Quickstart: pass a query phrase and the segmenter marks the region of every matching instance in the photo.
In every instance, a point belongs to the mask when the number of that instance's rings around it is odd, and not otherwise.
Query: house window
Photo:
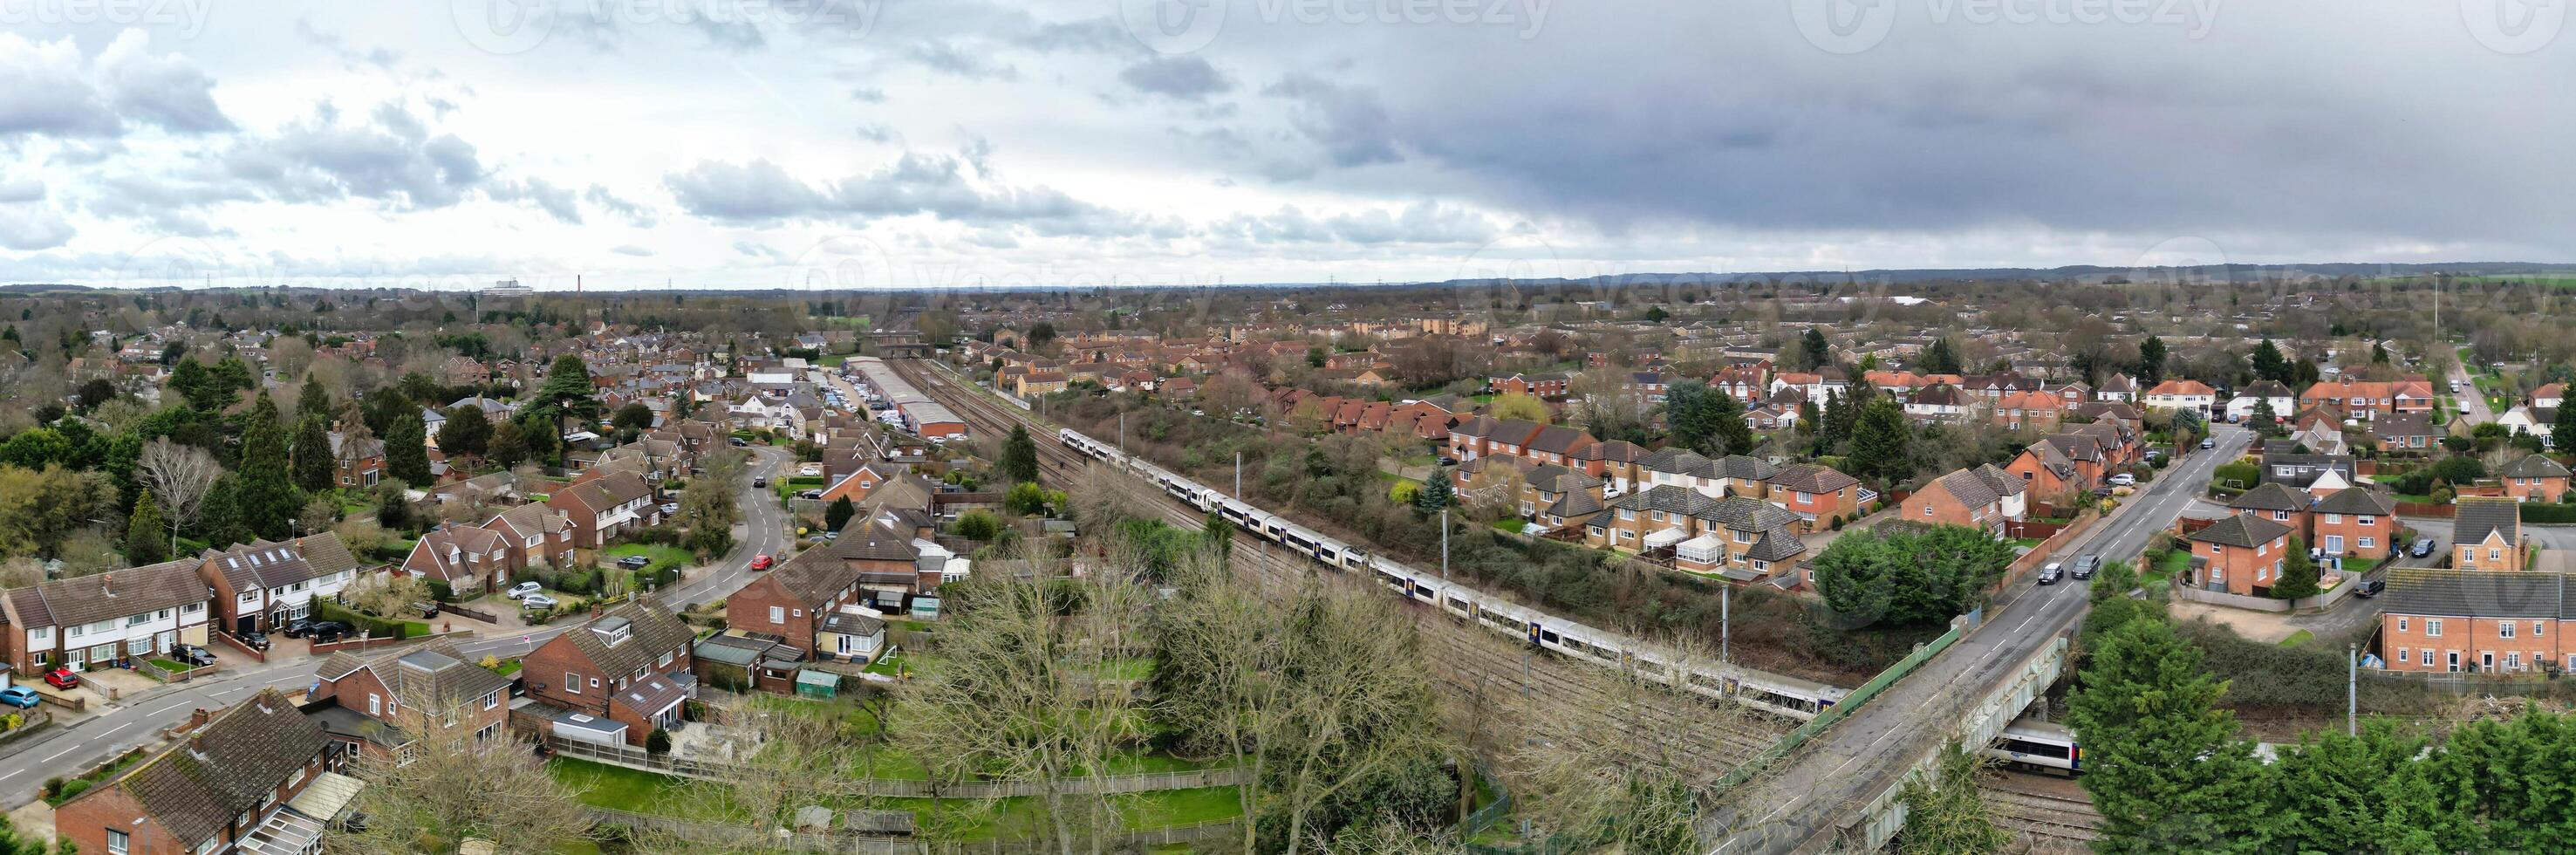
[[[2402,633],[2407,631],[2409,627],[2409,619],[2404,617],[2397,618],[2397,631]]]
[[[483,709],[488,710],[496,708],[498,704],[499,692],[495,691],[486,695],[483,700]]]
[[[2360,516],[2356,521],[2361,525],[2368,526],[2375,524],[2375,518],[2371,516]]]
[[[2324,521],[2328,524],[2341,524],[2341,514],[2329,513],[2324,515]]]
[[[2357,539],[2357,548],[2363,550],[2369,550],[2374,548],[2375,544],[2375,538],[2369,537],[2361,537]]]
[[[381,698],[379,695],[370,693],[368,697],[368,708],[370,716],[381,716],[382,712],[381,707]]]
[[[2411,650],[2404,648],[2397,649],[2397,661],[2401,664],[2411,664]]]
[[[567,692],[571,694],[581,694],[582,682],[580,675],[572,672],[566,672],[563,684]]]
[[[785,623],[785,607],[771,606],[768,610],[770,623],[777,624]]]
[[[128,833],[120,830],[112,829],[106,829],[106,841],[107,851],[113,855],[125,855],[129,852],[130,840]]]
[[[2536,639],[2545,637],[2545,623],[2538,620],[2532,622],[2531,636]]]
[[[2488,557],[2490,561],[2496,561],[2501,559],[2501,553],[2500,549],[2490,548]]]
[[[2439,619],[2428,619],[2425,625],[2425,637],[2438,638],[2443,636],[2444,622]]]
[[[2499,623],[2499,639],[2510,640],[2516,638],[2516,624],[2508,620]]]

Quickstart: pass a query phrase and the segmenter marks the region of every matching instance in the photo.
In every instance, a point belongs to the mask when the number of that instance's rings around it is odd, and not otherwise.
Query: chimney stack
[[[113,573],[101,574],[103,592],[107,596],[111,597],[115,596],[113,589]]]

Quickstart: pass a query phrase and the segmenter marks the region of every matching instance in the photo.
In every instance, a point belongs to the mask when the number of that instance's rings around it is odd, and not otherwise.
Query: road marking
[[[50,762],[76,750],[81,746],[75,745],[54,754],[44,758],[44,762]]]

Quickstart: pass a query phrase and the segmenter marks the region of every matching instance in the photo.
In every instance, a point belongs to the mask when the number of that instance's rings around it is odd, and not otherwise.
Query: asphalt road
[[[1964,713],[2089,610],[2088,582],[2069,581],[2055,586],[2031,586],[1988,610],[1984,629],[1967,636],[1815,739],[1774,772],[1746,786],[1755,788],[1749,812],[1717,812],[1702,820],[1703,839],[1723,840],[1718,852],[1788,852],[1800,847],[1818,832],[1851,817],[1863,802],[1905,771],[1902,766],[1939,741],[1953,739]],[[2216,465],[2241,455],[2252,434],[2233,425],[2213,425],[2216,450],[2196,451],[2162,473],[2110,519],[2095,526],[2082,543],[2053,556],[2062,561],[2090,552],[2118,559],[2137,555],[2157,532],[2169,528],[2207,484]]]
[[[32,800],[46,777],[71,775],[135,746],[153,742],[159,731],[185,721],[194,709],[226,706],[269,686],[290,691],[311,686],[318,658],[306,657],[238,668],[104,708],[96,714],[61,724],[31,742],[10,744],[13,753],[0,758],[0,803],[15,805]],[[787,515],[771,490],[751,488],[746,480],[740,495],[747,530],[737,536],[736,547],[713,568],[664,592],[664,600],[675,606],[714,599],[736,591],[755,576],[748,566],[754,555],[769,553],[781,561],[792,542],[786,529]],[[469,657],[523,655],[571,625],[539,628],[522,636],[488,638],[457,645]],[[782,448],[760,447],[750,468],[753,477],[778,477],[792,456]]]
[[[2485,395],[2475,384],[2463,366],[2455,364],[2449,379],[2460,383],[2461,391],[2454,396],[2456,400],[2468,407],[2470,424],[2476,424],[2494,422],[2500,414],[2494,412],[2486,400]],[[2457,416],[2456,412],[2448,415]]]

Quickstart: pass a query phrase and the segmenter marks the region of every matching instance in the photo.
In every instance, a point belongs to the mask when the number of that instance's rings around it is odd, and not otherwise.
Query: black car
[[[270,647],[271,642],[265,633],[257,631],[247,631],[239,633],[234,636],[246,646],[256,650],[265,650]]]
[[[647,556],[637,555],[631,555],[620,558],[617,562],[619,566],[632,569],[639,569],[650,565],[650,560]]]
[[[753,481],[753,487],[757,489],[768,487],[768,480],[765,478],[755,478]]]
[[[196,645],[187,645],[183,644],[174,648],[174,655],[191,665],[201,667],[214,665],[217,661],[216,657],[204,647]]]
[[[2354,592],[2355,596],[2365,598],[2375,597],[2385,589],[2386,583],[2384,579],[2378,580],[2366,580],[2360,583]]]
[[[2435,541],[2430,538],[2419,538],[2414,542],[2409,550],[2409,556],[2420,558],[2430,556],[2435,548]]]
[[[327,643],[337,641],[343,637],[354,633],[355,628],[349,624],[337,621],[321,621],[311,623],[305,630],[315,643]]]
[[[2037,583],[2041,585],[2050,585],[2055,584],[2061,580],[2061,571],[2057,565],[2052,564],[2042,568],[2038,575]]]
[[[301,638],[309,633],[315,621],[308,619],[296,619],[286,624],[279,633],[289,638]]]
[[[2092,578],[2100,563],[2100,557],[2095,554],[2086,554],[2078,557],[2072,567],[2071,574],[2076,580],[2086,580]]]

